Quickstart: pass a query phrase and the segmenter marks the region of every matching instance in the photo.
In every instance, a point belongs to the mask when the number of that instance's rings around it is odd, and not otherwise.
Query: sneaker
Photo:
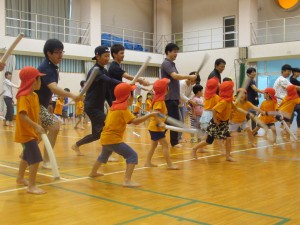
[[[172,146],[172,148],[180,148],[184,147],[180,144],[175,144],[177,145]]]

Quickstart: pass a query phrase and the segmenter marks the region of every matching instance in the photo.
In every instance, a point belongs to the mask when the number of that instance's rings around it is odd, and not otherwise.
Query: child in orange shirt
[[[76,102],[76,117],[78,120],[75,125],[74,129],[77,129],[79,124],[80,124],[80,127],[78,128],[82,129],[86,129],[83,127],[83,123],[84,107],[84,100],[79,100],[81,101]]]
[[[192,149],[192,156],[197,160],[197,150],[202,148],[207,145],[212,144],[215,138],[221,139],[225,139],[226,143],[226,161],[236,161],[230,156],[231,146],[231,138],[229,130],[228,122],[231,115],[232,109],[236,108],[232,101],[233,99],[233,91],[234,83],[231,81],[224,81],[220,86],[219,90],[220,100],[212,109],[213,117],[209,123],[206,131],[208,135],[205,141],[200,142],[199,144]]]
[[[157,117],[152,117],[150,120],[148,128],[150,133],[151,139],[151,146],[150,150],[147,155],[147,158],[145,163],[145,167],[157,167],[157,165],[153,164],[152,164],[151,160],[155,150],[159,142],[162,146],[162,148],[163,154],[167,163],[167,168],[172,170],[176,170],[179,168],[178,167],[172,164],[170,157],[168,143],[165,136],[166,130],[165,131],[163,120]],[[167,115],[167,108],[165,102],[165,96],[167,93],[170,80],[166,78],[162,78],[164,79],[157,80],[153,85],[154,93],[155,91],[154,97],[152,103],[153,106],[152,109],[153,110],[160,113],[164,115]]]
[[[16,181],[18,185],[23,185],[28,186],[27,192],[33,194],[45,194],[46,192],[35,185],[36,176],[39,164],[43,160],[38,144],[39,136],[41,133],[45,133],[44,129],[41,127],[39,114],[40,110],[39,100],[38,96],[34,91],[40,89],[41,83],[40,76],[46,75],[40,73],[37,69],[28,66],[23,68],[20,72],[19,76],[20,76],[21,83],[20,87],[16,96],[17,100],[16,128],[15,137],[15,141],[22,144],[23,148],[23,151],[21,155],[21,163],[20,161],[18,176]],[[25,180],[24,176],[27,167],[29,167],[29,181]]]
[[[56,102],[56,105],[54,110],[54,114],[60,117],[61,119],[63,110],[64,102],[64,97],[59,97]]]
[[[150,112],[152,109],[152,95],[149,91],[147,94],[145,105],[146,103],[146,112]]]
[[[137,118],[140,114],[140,112],[142,108],[142,95],[137,95],[136,98],[137,102],[136,100],[136,104],[133,111],[133,113]]]
[[[267,113],[270,112],[275,112],[278,108],[277,98],[275,96],[275,89],[271,88],[267,88],[262,92],[264,92],[264,96],[265,100],[262,103],[260,107],[260,109],[264,111],[266,113],[265,114],[260,116],[260,120],[268,126],[268,128],[272,130],[273,136],[273,142],[274,144],[276,143],[276,139],[277,133],[276,135],[275,121],[276,123],[275,115],[269,114]],[[260,126],[258,124],[252,132],[252,134],[255,134],[260,128]]]
[[[120,83],[115,87],[114,92],[116,99],[113,103],[108,113],[105,121],[105,125],[101,134],[101,138],[100,142],[103,147],[100,155],[94,165],[89,175],[91,177],[95,177],[105,175],[97,172],[100,167],[107,162],[110,155],[114,152],[118,154],[123,156],[126,160],[126,167],[125,178],[123,186],[128,187],[137,187],[141,184],[136,183],[131,180],[132,174],[135,166],[138,162],[138,157],[136,152],[129,146],[123,142],[123,136],[126,129],[126,124],[139,124],[143,122],[153,116],[157,115],[157,113],[153,112],[141,117],[137,118],[129,111],[128,107],[132,105],[133,101],[133,90],[136,88],[126,83]]]
[[[233,110],[229,125],[229,131],[232,132],[237,132],[239,128],[247,132],[248,138],[248,142],[254,147],[256,146],[252,132],[249,127],[245,112],[249,113],[247,112],[251,109],[252,109],[260,113],[263,113],[263,111],[257,107],[247,100],[247,93],[246,89],[241,88],[237,90],[237,95],[241,94],[240,101],[236,104],[236,108],[237,107],[244,110],[244,112],[241,112],[237,109]]]

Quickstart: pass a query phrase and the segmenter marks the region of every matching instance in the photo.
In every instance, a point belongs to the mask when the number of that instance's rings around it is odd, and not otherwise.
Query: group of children
[[[141,116],[142,115],[150,112],[152,108],[152,100],[153,96],[152,92],[148,92],[146,96],[145,107],[145,111],[144,111],[142,106],[143,104],[143,100],[142,95],[139,95],[135,96],[136,100],[136,102],[133,110],[133,114],[137,117]]]

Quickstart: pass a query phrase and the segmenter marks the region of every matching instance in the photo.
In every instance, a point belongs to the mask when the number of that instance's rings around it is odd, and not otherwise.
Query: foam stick
[[[258,118],[259,117],[254,116],[253,119],[259,126],[266,130],[268,130],[269,129],[267,125]]]
[[[199,75],[199,73],[208,60],[209,56],[206,52],[205,54],[202,61],[199,66],[198,70],[196,71],[196,75]]]
[[[45,145],[50,161],[52,167],[52,171],[54,179],[60,179],[60,175],[57,164],[53,149],[52,148],[52,147],[48,138],[46,134],[42,134],[41,137]]]
[[[169,124],[173,125],[177,127],[185,128],[189,128],[181,121],[180,121],[168,116],[166,116],[160,113],[158,113],[158,116],[164,119],[165,119],[165,121]]]
[[[274,116],[279,115],[283,115],[285,118],[290,119],[291,118],[291,114],[287,113],[288,112],[278,111],[267,111],[268,115],[276,115]]]
[[[16,38],[15,40],[7,50],[2,57],[0,61],[1,63],[5,63],[10,55],[11,55],[13,50],[14,50],[17,45],[21,40],[24,36],[24,33],[20,33]]]
[[[245,78],[241,87],[241,88],[246,89],[247,89],[248,85],[249,86],[251,79],[250,77],[246,76],[246,78]],[[241,90],[238,94],[237,98],[236,99],[236,103],[239,103],[242,95],[244,92],[242,91]]]
[[[283,125],[286,130],[295,141],[297,141],[297,138],[294,134],[290,129],[287,124],[283,119],[282,121],[281,121]]]
[[[135,76],[134,77],[132,81],[130,82],[133,84],[137,82],[139,77],[140,77],[147,67],[149,62],[150,62],[151,58],[149,55],[146,60],[142,65]]]
[[[138,137],[141,137],[141,135],[140,135],[136,132],[133,131],[132,133]]]
[[[2,91],[0,94],[1,97],[3,95],[5,91]]]
[[[58,116],[54,114],[53,115],[56,119],[62,123],[63,123],[63,120]]]
[[[176,126],[165,125],[165,129],[172,130],[172,131],[181,132],[191,133],[195,134],[200,132],[199,131],[198,129],[188,128],[174,127]]]

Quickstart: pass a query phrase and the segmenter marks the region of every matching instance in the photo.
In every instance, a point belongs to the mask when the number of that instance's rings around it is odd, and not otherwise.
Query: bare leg
[[[84,154],[80,152],[80,150],[78,146],[77,147],[76,142],[73,146],[72,144],[72,148],[71,146],[72,150],[74,150],[76,152],[77,156],[83,156]]]
[[[26,169],[28,166],[27,162],[25,160],[21,159],[19,167],[18,175],[16,181],[17,185],[23,185],[28,186],[28,182],[24,177]]]
[[[47,192],[35,186],[35,184],[36,176],[39,165],[39,163],[34,163],[36,164],[29,165],[29,180],[27,192],[33,194],[44,194]]]
[[[101,163],[98,161],[97,160],[94,164],[92,169],[89,175],[91,177],[96,177],[105,175],[103,173],[99,173],[97,172],[100,167],[101,167],[102,163]]]
[[[277,136],[276,130],[275,126],[271,126],[270,129],[272,130],[273,136],[273,144],[276,144]]]
[[[131,181],[132,174],[134,170],[135,166],[135,164],[127,164],[125,175],[125,179],[123,185],[125,187],[137,187],[141,186],[140,184],[135,182]]]
[[[226,160],[231,162],[235,162],[235,161],[231,156],[230,154],[231,150],[231,137],[227,137],[225,143],[226,141]]]
[[[169,149],[168,144],[166,138],[163,138],[159,140],[159,141],[162,146],[163,154],[167,163],[168,169],[173,170],[177,170],[179,169],[178,166],[174,165],[173,164],[170,158]]]
[[[144,166],[147,167],[157,167],[157,165],[153,164],[152,164],[151,160],[155,151],[156,148],[158,144],[158,141],[155,141],[151,140],[151,147],[147,155],[147,158]]]
[[[248,137],[248,141],[251,145],[252,147],[256,147],[256,143],[254,143],[254,138],[252,133],[250,129],[251,128],[247,128],[246,130]]]
[[[196,159],[197,159],[197,151],[199,148],[202,152],[204,150],[202,148],[207,145],[209,144],[205,141],[202,141],[194,147],[192,149],[192,157]]]
[[[258,131],[260,128],[261,127],[257,126],[252,130],[252,135],[253,135],[258,132]]]
[[[60,126],[58,121],[56,123],[52,125],[47,128],[48,132],[48,134],[47,135],[53,149],[55,149],[54,148],[56,141]],[[44,158],[43,168],[47,169],[51,169],[51,167],[49,163],[49,157],[46,149],[44,146],[44,153],[43,160]]]

